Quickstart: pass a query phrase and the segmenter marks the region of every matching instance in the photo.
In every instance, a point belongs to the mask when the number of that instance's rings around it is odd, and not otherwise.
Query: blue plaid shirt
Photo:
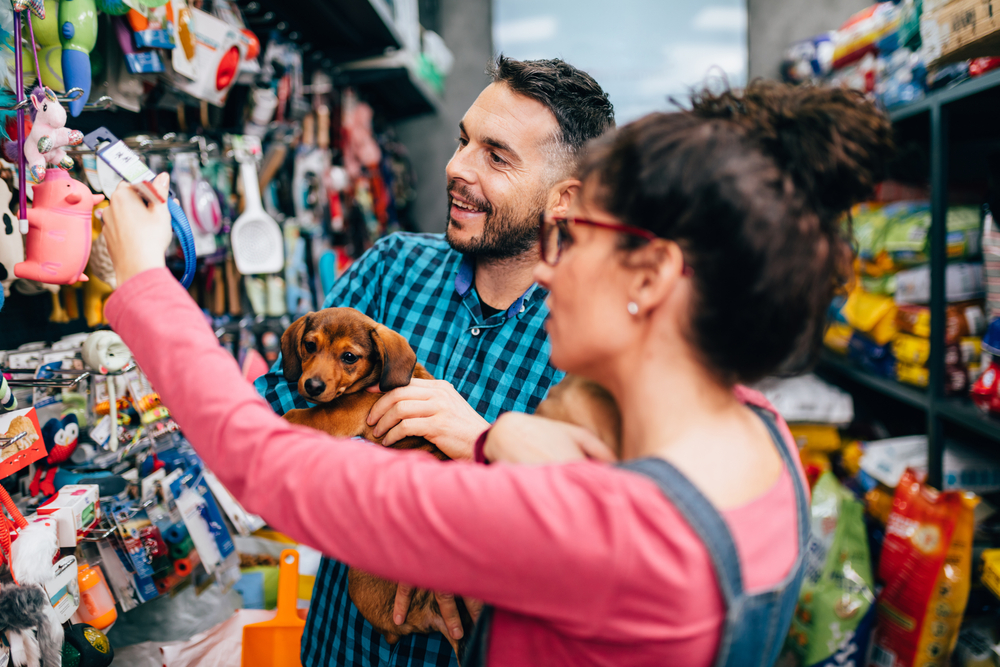
[[[547,292],[534,284],[506,310],[484,319],[473,283],[474,263],[450,248],[442,235],[397,233],[379,241],[339,278],[324,303],[324,307],[351,306],[407,337],[419,360],[435,378],[448,380],[479,414],[491,422],[505,411],[533,412],[553,384],[564,376],[549,364],[550,348],[543,324],[548,312],[544,302]],[[393,647],[362,617],[347,595],[347,565],[324,558],[318,573],[303,638],[301,659],[304,667],[346,666],[387,667],[458,666],[450,645],[441,633],[405,636]],[[256,381],[257,390],[279,414],[308,405],[280,373],[280,359],[271,372]]]

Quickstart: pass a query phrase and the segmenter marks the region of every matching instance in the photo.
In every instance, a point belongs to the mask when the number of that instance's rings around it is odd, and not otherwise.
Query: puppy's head
[[[383,392],[409,384],[416,362],[416,355],[402,336],[352,308],[330,308],[314,313],[310,313],[295,321],[284,333],[281,340],[283,373],[288,382],[296,382],[299,394],[309,401],[319,403],[329,402],[344,394],[353,393],[375,385]]]

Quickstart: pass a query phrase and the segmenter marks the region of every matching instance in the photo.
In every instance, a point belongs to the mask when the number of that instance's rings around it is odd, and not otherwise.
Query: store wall
[[[447,210],[445,168],[456,147],[459,122],[469,107],[489,81],[484,71],[493,53],[492,40],[491,0],[437,0],[432,3],[421,3],[422,10],[428,5],[437,5],[436,27],[455,57],[454,67],[447,81],[441,113],[401,123],[398,128],[400,138],[410,152],[418,180],[414,219],[421,229],[428,232],[444,232]],[[433,17],[421,16],[421,20],[427,27],[434,23]]]
[[[843,23],[850,15],[872,4],[872,0],[748,0],[748,27],[749,75],[751,79],[758,77],[774,79],[779,77],[779,68],[783,52],[792,42],[834,29]]]

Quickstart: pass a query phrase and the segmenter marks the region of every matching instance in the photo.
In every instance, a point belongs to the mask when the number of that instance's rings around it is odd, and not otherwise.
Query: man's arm
[[[383,273],[383,252],[392,239],[388,237],[378,242],[349,267],[347,271],[338,278],[323,304],[323,308],[336,306],[351,307],[363,312],[377,321],[381,321],[379,311],[381,277]],[[255,389],[268,403],[276,414],[283,415],[291,409],[304,409],[312,406],[299,395],[296,386],[286,380],[282,372],[282,359],[280,356],[269,372],[255,381]]]

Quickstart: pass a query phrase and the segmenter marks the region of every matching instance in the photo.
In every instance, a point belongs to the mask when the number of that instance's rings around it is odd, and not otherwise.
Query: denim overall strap
[[[768,595],[747,596],[743,586],[742,573],[735,543],[723,517],[695,486],[671,464],[659,458],[636,459],[620,463],[619,467],[645,476],[653,480],[683,516],[708,550],[726,606],[726,615],[715,663],[715,667],[726,667],[743,663],[749,656],[732,654],[730,648],[749,632],[755,631],[742,613],[746,604],[753,610],[748,616],[781,616],[774,634],[768,656],[753,656],[765,664],[771,664],[785,634],[801,580],[803,554],[809,534],[809,506],[804,484],[796,465],[772,414],[763,408],[748,406],[763,420],[793,482],[796,501],[799,553],[789,575]],[[485,667],[493,619],[493,607],[485,606],[476,625],[461,663],[463,667]]]
[[[690,527],[698,536],[705,546],[712,561],[726,608],[726,615],[722,638],[717,654],[715,665],[719,667],[726,664],[731,631],[739,621],[745,596],[739,558],[735,543],[723,517],[695,486],[671,464],[661,458],[644,458],[623,462],[620,467],[643,475],[653,480],[664,494],[684,517]]]

